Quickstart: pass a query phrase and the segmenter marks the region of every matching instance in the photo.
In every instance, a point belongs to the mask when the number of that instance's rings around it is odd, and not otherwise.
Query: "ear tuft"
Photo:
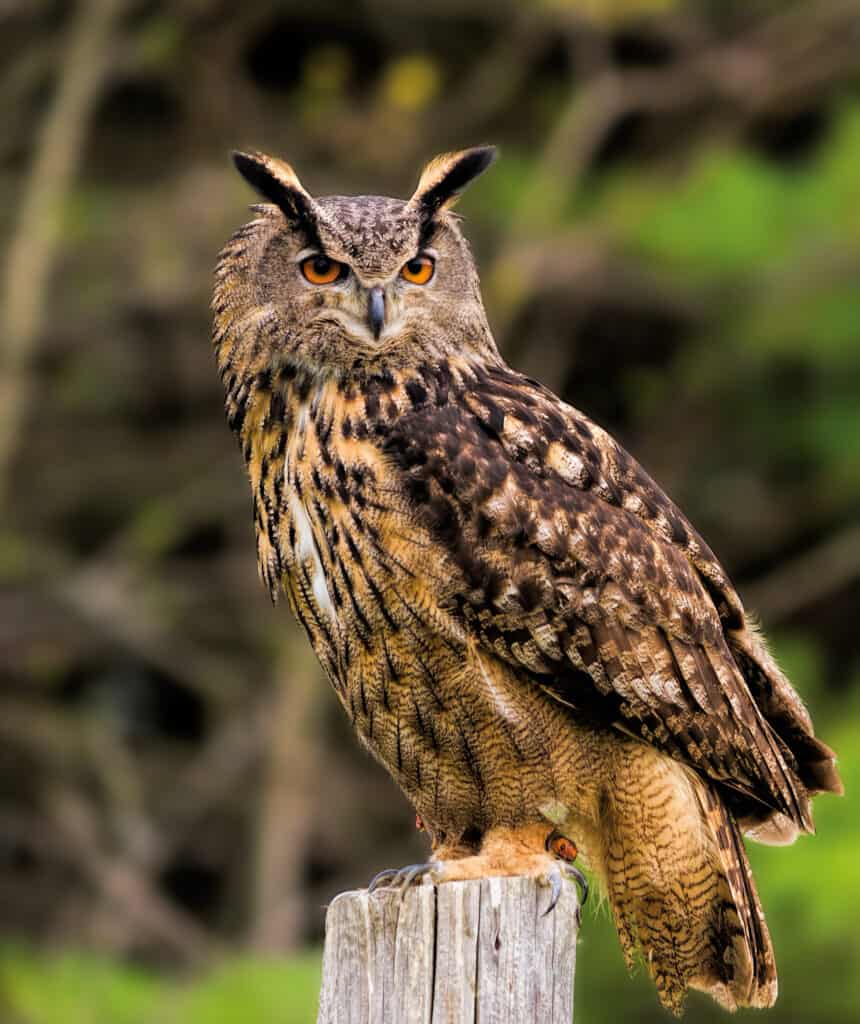
[[[315,223],[314,204],[313,200],[303,187],[292,167],[280,159],[257,152],[251,153],[233,152],[232,156],[235,166],[249,184],[266,199],[278,206],[289,220],[311,227]]]
[[[418,207],[426,218],[434,216],[440,209],[449,209],[469,184],[492,164],[498,154],[494,146],[483,146],[437,156],[424,168],[416,190],[409,204]]]

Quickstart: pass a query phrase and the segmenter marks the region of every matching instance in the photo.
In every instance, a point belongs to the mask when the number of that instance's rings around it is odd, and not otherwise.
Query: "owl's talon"
[[[580,911],[587,899],[589,889],[587,880],[579,869],[566,865],[559,865],[553,867],[546,877],[551,889],[549,904],[541,916],[547,916],[556,908],[562,893],[563,880],[566,876],[577,884],[580,894],[576,909],[576,916],[577,924],[581,924]]]
[[[416,880],[421,879],[432,871],[432,865],[428,864],[414,865],[401,871],[402,879],[397,879],[397,887],[401,889],[401,900],[405,893]]]
[[[579,869],[568,864],[561,868],[563,872],[576,883],[580,891],[579,907],[583,906],[587,900],[589,892],[589,885],[587,879]]]
[[[374,892],[377,888],[381,887],[385,881],[392,878],[397,875],[399,869],[383,869],[373,877],[368,886],[368,892],[370,893]]]
[[[555,866],[548,876],[551,888],[550,900],[548,906],[541,916],[546,916],[554,910],[560,898],[562,890],[562,875],[559,869]]]
[[[402,896],[415,882],[436,871],[439,866],[435,861],[425,863],[409,865],[399,869],[386,869],[378,873],[371,881],[368,887],[368,892],[371,893],[382,887],[400,890]]]

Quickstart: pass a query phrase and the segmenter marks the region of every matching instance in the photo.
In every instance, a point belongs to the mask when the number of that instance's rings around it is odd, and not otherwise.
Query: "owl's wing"
[[[444,370],[442,388],[432,370],[411,394],[412,406],[383,443],[403,476],[407,492],[458,569],[448,597],[477,641],[501,659],[516,665],[555,698],[583,715],[613,726],[658,747],[742,795],[747,803],[782,812],[801,828],[812,829],[807,792],[795,752],[755,698],[727,640],[727,632],[747,636],[741,602],[709,548],[647,474],[607,434],[540,385],[502,366]],[[808,738],[820,760],[833,754],[811,737],[811,726],[799,700],[782,677],[799,710],[791,709],[791,727]]]

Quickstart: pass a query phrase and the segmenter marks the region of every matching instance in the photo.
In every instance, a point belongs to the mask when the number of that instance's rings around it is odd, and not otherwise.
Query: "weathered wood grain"
[[[566,884],[556,910],[544,917],[550,891],[533,878],[492,878],[474,881],[415,886],[404,894],[383,888],[371,895],[365,890],[340,894],[330,905],[327,916],[323,976],[318,1024],[539,1024],[569,1024],[573,1019],[573,986],[577,932],[577,894],[573,884]]]

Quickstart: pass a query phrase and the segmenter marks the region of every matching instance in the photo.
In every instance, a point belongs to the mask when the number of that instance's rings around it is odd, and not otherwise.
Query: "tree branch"
[[[111,32],[124,0],[82,0],[72,21],[67,48],[55,96],[40,130],[34,163],[26,184],[17,227],[9,248],[0,284],[0,413],[0,507],[5,497],[10,469],[30,390],[28,365],[43,325],[49,279],[61,239],[61,208],[79,165],[88,123],[111,52]]]

